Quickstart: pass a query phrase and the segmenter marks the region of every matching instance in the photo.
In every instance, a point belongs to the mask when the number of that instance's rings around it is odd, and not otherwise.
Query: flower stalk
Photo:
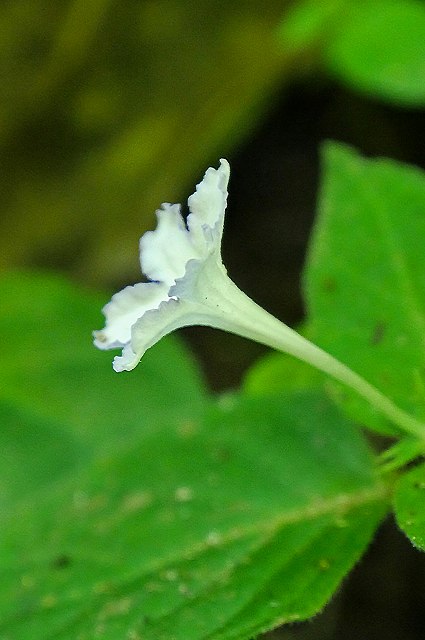
[[[299,334],[258,305],[235,285],[223,269],[222,274],[215,273],[214,286],[209,286],[203,304],[211,309],[210,314],[216,315],[215,327],[256,341],[274,349],[292,356],[312,366],[353,390],[367,401],[379,412],[403,431],[425,441],[425,425],[401,409],[375,387],[334,357]]]

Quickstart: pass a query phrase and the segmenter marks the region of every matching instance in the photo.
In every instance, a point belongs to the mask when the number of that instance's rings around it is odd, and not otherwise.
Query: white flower
[[[140,257],[142,271],[150,281],[129,286],[113,296],[103,310],[106,320],[105,329],[94,332],[94,344],[101,349],[122,348],[122,355],[114,358],[113,366],[116,372],[133,370],[146,351],[164,336],[178,328],[190,325],[204,325],[219,328],[257,341],[295,356],[323,369],[316,361],[333,359],[256,304],[231,281],[221,260],[221,245],[230,169],[228,162],[222,159],[218,169],[209,168],[194,194],[188,198],[189,212],[186,224],[180,214],[180,205],[164,203],[157,212],[158,224],[156,231],[145,232],[140,241]]]
[[[230,170],[228,162],[222,159],[218,169],[209,168],[188,202],[190,212],[185,223],[181,215],[179,205],[165,203],[157,213],[158,225],[156,230],[145,233],[140,240],[140,256],[142,272],[152,281],[129,286],[113,296],[111,301],[104,307],[103,312],[106,317],[106,325],[103,330],[94,332],[95,344],[100,349],[123,348],[122,355],[115,357],[113,366],[116,371],[131,370],[136,366],[146,350],[167,334],[180,327],[197,324],[217,327],[270,345],[271,337],[264,333],[270,323],[284,327],[241,292],[228,277],[221,259],[221,242],[227,197],[227,188]]]
[[[158,225],[156,230],[145,233],[140,240],[140,255],[142,271],[150,281],[127,287],[113,296],[103,310],[106,320],[105,329],[94,332],[94,344],[101,349],[122,348],[122,355],[114,358],[113,366],[116,372],[133,369],[146,351],[164,336],[180,327],[191,325],[206,325],[222,329],[257,341],[301,359],[355,390],[394,423],[407,433],[425,440],[425,425],[400,409],[379,391],[349,368],[272,316],[246,296],[228,277],[221,259],[221,244],[230,170],[228,162],[222,159],[218,169],[209,168],[188,202],[190,212],[185,223],[181,215],[179,205],[165,203],[157,213]]]
[[[220,278],[225,273],[220,258],[220,249],[227,195],[229,168],[227,161],[222,160],[219,170],[210,168],[189,201],[190,213],[185,224],[180,212],[180,206],[166,203],[157,211],[158,225],[156,230],[144,234],[140,241],[140,256],[142,272],[152,281],[129,286],[115,295],[103,310],[106,320],[105,330],[95,332],[95,345],[102,349],[123,347],[122,356],[116,357],[113,366],[116,371],[130,370],[135,367],[146,350],[163,336],[179,327],[191,324],[215,324],[209,318],[209,309],[193,296],[198,280],[207,272],[217,271]]]
[[[180,206],[166,203],[157,211],[158,225],[155,231],[145,232],[140,241],[140,257],[142,271],[151,281],[128,286],[114,296],[103,310],[106,320],[105,329],[94,332],[94,344],[101,349],[122,348],[122,355],[114,358],[113,366],[116,372],[133,370],[146,351],[164,336],[178,328],[190,325],[205,325],[228,331],[260,342],[315,364],[320,354],[330,357],[256,304],[231,281],[221,260],[221,244],[230,170],[228,162],[222,159],[218,169],[209,168],[194,194],[189,197],[188,202],[190,212],[185,223],[180,212]]]

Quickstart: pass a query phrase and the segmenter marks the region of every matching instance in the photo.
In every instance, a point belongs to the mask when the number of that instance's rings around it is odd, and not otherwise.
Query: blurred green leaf
[[[112,369],[113,352],[101,352],[92,346],[91,331],[104,325],[100,309],[108,300],[108,294],[103,297],[75,286],[58,276],[18,273],[3,276],[0,280],[0,296],[2,300],[0,315],[0,333],[2,337],[2,366],[0,372],[0,399],[34,416],[34,422],[59,423],[79,441],[83,443],[87,452],[94,446],[114,446],[148,430],[155,430],[160,421],[177,420],[184,426],[201,412],[206,396],[200,373],[190,356],[173,336],[162,341],[146,354],[143,365],[130,374],[116,374]]]
[[[425,333],[425,275],[423,245],[425,237],[425,176],[420,170],[385,159],[368,160],[346,146],[331,143],[326,146],[324,156],[324,175],[319,204],[319,212],[309,252],[305,276],[305,286],[312,339],[369,381],[407,411],[425,415],[422,387],[419,383],[425,372],[425,347],[423,337]],[[363,402],[350,397],[356,417],[381,430],[387,431],[388,426],[376,420]]]
[[[393,444],[379,455],[380,471],[386,473],[401,469],[411,463],[415,460],[422,457],[425,453],[425,442],[415,437],[404,437]]]
[[[260,396],[265,396],[277,394],[290,391],[296,391],[315,388],[321,386],[326,378],[326,376],[311,366],[297,359],[282,353],[271,351],[254,363],[246,373],[243,382],[243,391],[249,395]]]
[[[31,412],[0,401],[0,511],[4,514],[6,508],[11,506],[28,494],[50,485],[71,472],[76,465],[87,459],[87,451],[70,433],[63,430],[63,426],[60,421],[48,420]]]
[[[20,502],[8,518],[3,517],[0,552],[2,557],[1,622],[0,633],[9,640],[67,639],[101,637],[112,640],[120,637],[153,639],[172,637],[176,640],[249,638],[283,622],[309,617],[322,607],[366,547],[386,508],[386,489],[375,475],[371,456],[363,439],[320,394],[306,392],[267,402],[231,401],[213,410],[184,430],[178,425],[146,431],[136,446],[99,457],[84,471],[36,501]]]
[[[300,0],[293,3],[286,13],[278,31],[279,38],[283,46],[288,49],[303,49],[317,44],[323,37],[329,33],[330,27],[334,26],[336,20],[340,21],[341,11],[345,11],[350,0],[323,0],[319,2],[316,0]]]
[[[395,495],[395,513],[398,524],[410,539],[415,546],[422,550],[425,550],[425,465],[422,464],[403,475],[398,485]]]
[[[341,80],[353,88],[398,104],[409,106],[425,105],[425,5],[419,0],[361,0],[346,5],[346,9],[325,48],[325,60],[330,71]]]

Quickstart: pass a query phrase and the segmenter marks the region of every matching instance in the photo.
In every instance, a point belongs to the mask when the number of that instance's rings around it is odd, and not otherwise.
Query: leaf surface
[[[425,240],[425,176],[420,170],[385,159],[366,160],[348,146],[331,143],[324,148],[324,173],[317,219],[310,247],[305,275],[305,287],[308,309],[310,337],[314,341],[349,366],[407,411],[425,417],[423,385],[425,366],[425,274],[423,249]],[[356,400],[353,409],[357,418],[383,431],[390,428],[370,413],[365,403]]]
[[[0,508],[4,509],[28,495],[37,501],[44,491],[91,462],[94,453],[113,451],[127,443],[140,440],[147,431],[172,423],[186,429],[195,416],[199,416],[208,400],[199,373],[190,356],[172,336],[147,353],[143,365],[131,375],[113,373],[111,365],[113,352],[102,353],[91,345],[91,331],[103,323],[99,311],[102,305],[99,295],[83,290],[56,276],[22,274],[5,275],[0,281],[1,308],[0,315],[0,332],[2,336],[2,364],[0,375]]]
[[[325,604],[341,580],[363,552],[386,509],[386,489],[375,475],[371,455],[361,436],[320,393],[305,392],[264,403],[255,399],[225,402],[185,428],[180,424],[148,431],[138,444],[98,456],[85,470],[52,488],[42,499],[18,502],[8,518],[3,518],[0,552],[3,566],[0,599],[1,622],[0,634],[11,640],[87,640],[98,636],[108,640],[128,638],[191,640],[250,638],[283,622],[310,617]]]
[[[200,374],[189,354],[173,336],[162,340],[145,355],[143,365],[130,374],[116,374],[112,369],[113,351],[101,352],[92,345],[92,331],[104,325],[100,310],[109,298],[83,290],[56,276],[45,274],[36,276],[27,273],[5,275],[0,281],[0,294],[2,301],[0,316],[0,333],[2,337],[2,366],[0,372],[0,399],[22,411],[33,413],[35,420],[60,423],[89,449],[100,444],[123,442],[137,434],[156,427],[156,422],[169,419],[170,414],[184,422],[201,411],[207,395]]]
[[[417,548],[425,551],[425,464],[421,464],[403,475],[399,482],[395,496],[395,513],[397,521],[400,527],[406,534]]]
[[[328,67],[334,75],[353,88],[394,103],[409,106],[423,105],[425,101],[425,5],[417,0],[376,0],[372,2],[361,0],[346,5],[346,10],[325,49],[325,57]]]

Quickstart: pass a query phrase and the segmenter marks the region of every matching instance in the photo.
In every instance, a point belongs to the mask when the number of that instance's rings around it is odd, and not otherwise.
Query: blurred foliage
[[[374,0],[374,2],[358,2],[348,6],[334,36],[325,48],[325,59],[330,72],[348,85],[373,97],[378,97],[397,105],[412,106],[425,106],[425,5],[422,0]]]
[[[185,423],[200,413],[207,399],[201,375],[193,360],[173,337],[162,340],[157,349],[146,354],[143,368],[139,368],[132,376],[119,376],[111,369],[111,354],[95,350],[91,343],[91,331],[103,322],[100,312],[101,298],[93,293],[78,290],[63,278],[50,275],[39,275],[22,272],[14,275],[4,275],[0,281],[0,297],[3,301],[0,313],[0,333],[2,337],[2,369],[0,377],[0,402],[4,403],[7,412],[16,406],[23,415],[33,416],[34,429],[30,429],[35,441],[37,430],[44,421],[49,432],[50,425],[61,424],[61,430],[82,442],[79,458],[84,454],[82,461],[95,449],[102,448],[105,442],[113,442],[114,447],[127,440],[131,435],[158,428],[159,413],[163,420],[172,419]],[[37,304],[29,305],[28,300],[36,300]],[[16,437],[22,436],[18,429]]]
[[[136,239],[152,222],[153,213],[162,201],[179,201],[209,163],[215,163],[220,155],[228,155],[272,106],[274,93],[290,78],[310,71],[334,74],[357,89],[401,102],[423,102],[424,6],[417,0],[382,0],[372,3],[352,0],[294,1],[275,0],[264,5],[248,0],[232,4],[219,0],[192,2],[169,0],[84,1],[10,0],[0,5],[0,69],[4,85],[0,100],[0,159],[2,166],[0,233],[0,269],[23,264],[70,269],[87,282],[115,285],[134,277],[137,272]]]
[[[0,265],[33,264],[74,268],[87,280],[102,282],[123,280],[136,271],[136,239],[152,221],[153,212],[163,200],[178,201],[187,182],[226,152],[246,133],[266,106],[285,65],[285,55],[273,34],[284,7],[280,0],[264,6],[250,0],[233,4],[217,1],[184,2],[155,0],[116,2],[109,0],[54,2],[43,0],[13,0],[0,6],[0,63],[4,89],[0,105],[0,157],[3,167]]]
[[[393,103],[408,106],[421,106],[425,104],[425,6],[422,0],[327,0],[320,2],[314,0],[303,0],[294,5],[280,27],[279,35],[283,45],[288,50],[303,52],[313,47],[328,72],[350,87],[365,93],[372,97],[378,97]]]

